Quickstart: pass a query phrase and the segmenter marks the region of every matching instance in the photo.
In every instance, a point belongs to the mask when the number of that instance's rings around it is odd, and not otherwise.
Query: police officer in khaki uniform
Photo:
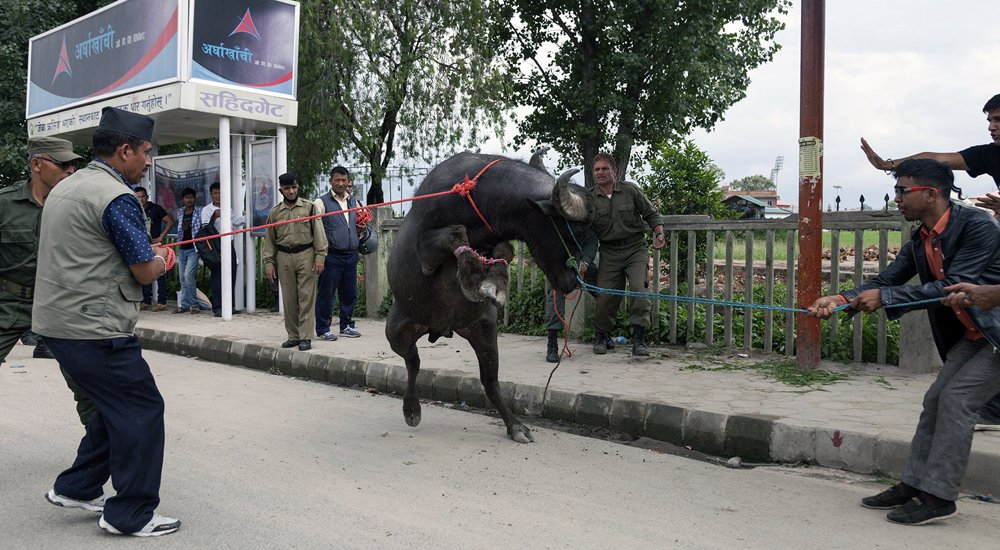
[[[317,275],[323,272],[328,246],[321,218],[271,227],[266,230],[263,248],[263,261],[268,279],[273,283],[277,275],[282,294],[285,325],[288,338],[282,345],[283,349],[297,346],[302,352],[311,349],[311,336],[314,330]],[[310,216],[317,214],[314,204],[299,197],[297,178],[293,172],[279,175],[279,188],[284,200],[270,210],[267,220],[268,224]]]
[[[597,281],[598,287],[625,290],[626,279],[630,290],[645,293],[648,289],[648,270],[649,256],[644,234],[647,226],[653,229],[654,235],[653,247],[660,250],[665,244],[661,217],[639,187],[633,183],[617,180],[616,163],[612,156],[602,153],[595,157],[593,167],[595,186],[590,189],[595,205],[595,216],[592,226],[600,241],[600,265]],[[609,347],[608,340],[622,296],[608,294],[598,294],[593,321],[596,341],[592,351],[597,354],[606,354]],[[645,345],[645,331],[650,322],[650,301],[645,298],[632,298],[629,312],[633,335],[632,354],[638,356],[648,356],[650,352]]]
[[[37,262],[38,240],[42,208],[50,192],[57,184],[76,170],[76,162],[82,158],[73,152],[72,145],[68,140],[51,137],[40,137],[28,139],[28,159],[30,178],[0,190],[0,363],[4,360],[23,333],[30,328]],[[85,426],[94,406],[63,371],[64,376],[77,402],[77,411],[81,421]],[[43,339],[39,338],[33,354],[33,358],[53,358]]]

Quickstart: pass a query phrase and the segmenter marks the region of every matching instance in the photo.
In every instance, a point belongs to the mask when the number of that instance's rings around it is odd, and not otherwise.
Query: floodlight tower
[[[772,183],[776,185],[776,178],[783,166],[784,158],[783,156],[776,157],[774,166],[771,172],[770,178]]]

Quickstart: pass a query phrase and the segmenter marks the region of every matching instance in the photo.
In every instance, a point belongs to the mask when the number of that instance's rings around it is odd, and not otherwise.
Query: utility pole
[[[825,18],[825,0],[803,0],[801,20],[799,179],[799,213],[798,222],[799,244],[797,301],[800,307],[808,307],[820,296],[821,286],[822,234],[822,178]],[[820,320],[799,314],[796,341],[797,366],[805,371],[818,368],[820,357]]]

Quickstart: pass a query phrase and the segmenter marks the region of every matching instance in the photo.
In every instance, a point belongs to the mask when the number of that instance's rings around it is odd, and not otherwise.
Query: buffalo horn
[[[588,211],[586,197],[574,192],[569,183],[571,177],[580,171],[579,167],[568,170],[558,177],[553,193],[553,203],[559,206],[556,208],[568,219],[572,221],[585,221],[588,217]]]

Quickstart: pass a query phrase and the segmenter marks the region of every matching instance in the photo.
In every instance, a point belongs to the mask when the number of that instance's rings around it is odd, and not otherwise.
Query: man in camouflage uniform
[[[596,286],[624,291],[626,280],[631,291],[648,292],[648,270],[649,256],[644,234],[647,225],[654,231],[653,247],[660,250],[665,244],[662,222],[659,214],[638,186],[630,182],[618,181],[614,158],[602,152],[596,156],[593,164],[594,186],[590,188],[595,206],[595,216],[592,226],[600,241],[600,266]],[[609,348],[608,341],[622,297],[609,294],[598,294],[593,321],[596,341],[592,351],[597,354],[606,354]],[[645,345],[645,330],[649,326],[651,305],[647,298],[632,298],[629,310],[633,336],[632,354],[638,356],[648,356],[650,352]]]
[[[311,340],[315,323],[316,284],[318,275],[323,272],[328,246],[321,218],[267,228],[265,235],[262,259],[268,279],[272,282],[277,278],[281,287],[285,326],[288,338],[282,345],[283,349],[297,346],[302,352],[311,349]],[[292,173],[279,175],[279,188],[284,200],[272,208],[267,219],[268,224],[310,216],[317,214],[314,204],[299,197],[296,175]]]
[[[42,208],[50,192],[57,184],[76,170],[76,162],[82,158],[73,152],[72,145],[68,140],[50,137],[28,139],[28,163],[30,178],[0,190],[0,363],[4,360],[18,340],[31,326],[31,317],[37,262],[38,240]],[[93,411],[93,405],[63,370],[63,374],[77,402],[77,412],[84,426]],[[54,358],[42,339],[38,336],[33,358]]]

